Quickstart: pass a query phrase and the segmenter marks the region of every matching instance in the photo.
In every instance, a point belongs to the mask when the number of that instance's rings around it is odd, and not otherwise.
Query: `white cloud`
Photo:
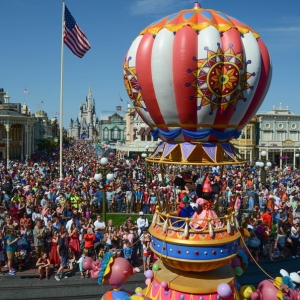
[[[290,27],[278,27],[262,28],[259,29],[258,32],[266,32],[283,33],[300,33],[300,26],[292,26]]]
[[[159,15],[167,13],[171,13],[177,10],[178,9],[183,9],[190,8],[191,4],[191,0],[136,0],[129,6],[129,11],[131,15]]]

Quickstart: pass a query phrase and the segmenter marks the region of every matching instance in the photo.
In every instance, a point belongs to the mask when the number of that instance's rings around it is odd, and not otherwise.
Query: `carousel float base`
[[[196,272],[184,271],[170,267],[161,261],[157,261],[161,269],[155,272],[155,279],[142,293],[153,300],[168,299],[180,299],[199,300],[202,296],[202,300],[209,300],[207,299],[215,300],[219,299],[217,291],[218,286],[223,283],[226,283],[234,289],[235,274],[233,269],[228,265],[224,265],[216,269],[204,272]],[[168,288],[163,288],[161,283],[165,281],[169,283]],[[233,295],[227,298],[228,299],[234,299]]]

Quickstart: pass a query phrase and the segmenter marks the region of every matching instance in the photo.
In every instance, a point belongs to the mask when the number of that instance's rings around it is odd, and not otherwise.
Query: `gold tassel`
[[[165,234],[167,232],[168,226],[168,219],[166,219],[164,223],[163,230],[162,230]]]
[[[209,223],[209,233],[211,237],[214,237],[214,234],[212,222],[211,220]]]
[[[158,214],[154,213],[152,221],[152,226],[155,226],[156,222],[157,215]]]
[[[227,233],[230,234],[231,234],[231,227],[230,220],[228,217],[227,222]]]
[[[184,235],[186,239],[189,235],[189,226],[187,221],[185,224]]]

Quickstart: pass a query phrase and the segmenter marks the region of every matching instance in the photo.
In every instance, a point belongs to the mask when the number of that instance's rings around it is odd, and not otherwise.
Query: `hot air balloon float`
[[[193,7],[167,16],[145,28],[134,40],[125,57],[123,67],[125,88],[137,112],[152,130],[152,135],[162,140],[155,150],[146,160],[148,164],[172,164],[208,166],[242,165],[246,163],[237,150],[230,142],[234,138],[238,138],[242,130],[255,114],[265,98],[271,79],[271,64],[268,51],[259,34],[247,25],[222,12],[203,8],[196,2]],[[201,214],[188,217],[181,217],[167,206],[163,207],[158,203],[149,231],[152,235],[151,248],[158,258],[153,267],[153,274],[148,274],[147,287],[138,295],[152,299],[185,299],[194,300],[241,299],[235,279],[241,272],[246,263],[240,249],[240,234],[234,213],[229,211],[225,216],[218,216],[212,205],[212,190],[208,183],[203,186],[206,190],[199,202],[203,209]],[[255,290],[249,286],[245,291],[249,294]],[[234,261],[235,270],[231,265]]]

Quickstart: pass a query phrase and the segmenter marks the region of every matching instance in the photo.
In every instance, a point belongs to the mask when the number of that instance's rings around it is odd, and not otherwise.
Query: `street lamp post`
[[[261,166],[261,181],[262,185],[265,185],[266,181],[266,169],[265,171],[266,160],[267,152],[266,151],[262,151],[261,154],[261,161],[262,159]]]
[[[146,169],[145,167],[146,183],[149,181],[147,180],[148,178],[147,172],[148,174],[147,169],[147,163],[145,159],[146,159],[147,155],[146,153],[142,153],[141,156],[144,160],[145,164]]]
[[[102,157],[100,161],[100,165],[101,165],[98,171],[100,173],[98,173],[94,175],[94,179],[98,182],[98,185],[102,179],[103,180],[102,189],[103,193],[102,208],[103,219],[106,225],[106,209],[107,211],[106,204],[106,197],[105,182],[106,178],[108,180],[113,180],[114,177],[113,174],[109,173],[110,169],[106,167],[108,163],[108,159],[106,157]],[[103,177],[102,175],[103,173]]]
[[[7,167],[9,167],[10,153],[10,140],[9,136],[10,130],[10,125],[8,122],[6,125],[5,123],[5,127],[7,132],[7,154],[6,152],[7,159],[6,157],[7,161]]]
[[[146,174],[146,183],[148,183],[148,165],[146,161],[145,160]],[[149,151],[149,146],[148,143],[145,147],[146,153],[146,157],[150,156],[148,155]]]

